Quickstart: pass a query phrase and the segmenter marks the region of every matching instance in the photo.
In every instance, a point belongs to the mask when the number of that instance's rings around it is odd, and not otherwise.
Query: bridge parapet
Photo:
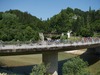
[[[16,50],[21,50],[19,49],[25,50],[26,49],[27,50],[32,49],[36,49],[36,50],[40,49],[44,49],[49,50],[51,48],[52,50],[52,48],[56,49],[60,49],[66,47],[66,48],[69,47],[77,47],[82,46],[80,47],[85,46],[96,45],[100,45],[100,38],[87,38],[89,39],[85,38],[83,38],[79,41],[72,41],[70,40],[66,41],[66,40],[62,42],[63,41],[59,42],[61,41],[54,41],[50,43],[52,44],[48,44],[48,42],[49,41],[44,41],[47,42],[46,44],[32,43],[25,44],[15,45],[17,44],[9,45],[2,45],[1,43],[0,48],[0,52],[4,52],[4,51],[8,50],[8,52],[12,50],[14,51],[12,52],[16,52]],[[4,43],[3,42],[3,44],[4,44]]]

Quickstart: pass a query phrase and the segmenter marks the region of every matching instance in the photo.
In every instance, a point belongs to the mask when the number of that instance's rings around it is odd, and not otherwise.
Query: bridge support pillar
[[[58,71],[57,73],[58,69],[58,52],[44,52],[42,55],[42,60],[45,65],[50,64],[50,66],[48,70],[47,69],[47,73],[54,75],[58,75]]]

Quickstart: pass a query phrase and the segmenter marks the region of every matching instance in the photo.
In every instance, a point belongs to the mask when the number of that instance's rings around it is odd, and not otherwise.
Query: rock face
[[[40,40],[43,41],[44,41],[44,37],[43,33],[39,33]]]
[[[48,42],[44,41],[44,37],[43,33],[39,33],[40,40],[39,43],[41,45],[46,45],[47,43]]]
[[[70,35],[72,31],[68,31],[67,34],[68,38],[72,37]]]

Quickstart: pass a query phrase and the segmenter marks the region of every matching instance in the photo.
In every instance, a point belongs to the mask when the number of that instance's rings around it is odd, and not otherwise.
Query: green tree
[[[18,21],[18,17],[16,15],[9,13],[3,13],[2,16],[2,23],[6,25],[8,26],[6,27],[10,27],[9,28],[13,25]]]
[[[65,63],[63,65],[62,72],[63,70],[63,75],[90,75],[86,68],[87,68],[88,65],[87,62],[85,62],[81,59],[78,57],[74,57],[76,58],[73,58]]]
[[[84,28],[86,27],[82,28],[81,29],[79,33],[82,37],[92,37],[93,35],[93,31],[92,31],[88,28]]]
[[[60,38],[61,42],[63,42],[69,37],[66,35],[61,35]]]
[[[17,40],[23,41],[32,39],[33,40],[38,40],[39,36],[38,35],[39,32],[46,33],[61,33],[66,32],[70,30],[74,33],[71,34],[74,34],[78,36],[88,37],[93,35],[94,33],[96,34],[100,34],[100,9],[98,10],[91,10],[91,8],[89,8],[89,11],[83,11],[79,9],[75,8],[76,9],[73,9],[69,7],[68,8],[61,10],[61,12],[46,20],[38,19],[37,17],[33,16],[27,12],[23,12],[19,10],[11,10],[4,12],[0,12],[0,40],[6,41]]]
[[[42,64],[36,65],[33,67],[32,72],[32,73],[29,74],[31,75],[47,75],[47,70],[49,67],[49,65],[47,65],[45,66],[43,62]],[[48,75],[50,75],[49,73]]]
[[[0,19],[1,21],[2,17],[3,12],[0,12]]]
[[[39,35],[37,31],[34,30],[29,26],[25,28],[22,32],[24,40],[24,41],[28,40],[26,41],[32,40],[33,41],[37,41],[39,39]]]
[[[95,32],[99,32],[100,34],[100,20],[98,20],[94,21],[91,25],[91,26],[94,31]]]
[[[1,40],[5,41],[9,41],[14,39],[15,34],[16,30],[15,32],[16,28],[16,27],[18,23],[18,17],[16,15],[8,13],[3,13],[2,16],[2,20],[0,20],[0,32],[1,30],[0,36]]]

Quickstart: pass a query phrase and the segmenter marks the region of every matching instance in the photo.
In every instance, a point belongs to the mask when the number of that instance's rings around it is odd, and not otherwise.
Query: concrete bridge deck
[[[48,73],[52,74],[53,75],[60,75],[57,73],[58,67],[58,52],[65,51],[73,50],[78,49],[82,49],[87,48],[89,50],[93,51],[98,50],[96,51],[100,52],[100,39],[99,39],[95,41],[94,40],[90,41],[86,41],[84,42],[82,41],[70,43],[59,43],[55,44],[57,43],[47,44],[43,44],[39,45],[38,43],[25,44],[21,44],[21,46],[17,45],[8,45],[2,46],[1,44],[0,49],[0,55],[14,55],[27,54],[31,54],[42,53],[42,61],[46,64],[50,63],[50,68],[48,69]]]
[[[30,44],[23,44],[20,46],[14,45],[10,45],[0,46],[0,54],[7,53],[14,53],[19,52],[17,53],[23,52],[21,53],[26,52],[32,52],[33,54],[36,53],[41,53],[45,51],[59,51],[57,52],[72,50],[78,49],[91,48],[95,47],[100,46],[100,40],[99,40],[95,42],[83,42],[85,43],[81,42],[77,42],[76,44],[76,42],[69,44],[65,43],[67,44],[62,43],[56,44],[52,43],[51,45],[46,44],[40,45],[36,43]]]

